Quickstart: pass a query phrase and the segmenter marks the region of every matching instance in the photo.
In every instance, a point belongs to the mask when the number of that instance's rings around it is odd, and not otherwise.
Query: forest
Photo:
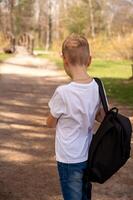
[[[101,49],[106,56],[114,56],[116,51],[117,57],[121,57],[125,59],[132,59],[133,39],[132,27],[133,23],[133,0],[66,0],[4,0],[0,0],[0,46],[4,45],[2,41],[6,41],[3,38],[7,32],[11,32],[13,34],[17,37],[21,34],[27,32],[33,35],[35,39],[35,48],[42,48],[46,50],[52,49],[55,50],[60,46],[63,39],[69,34],[74,32],[82,34],[86,36],[90,41],[95,48],[94,53],[99,56]]]

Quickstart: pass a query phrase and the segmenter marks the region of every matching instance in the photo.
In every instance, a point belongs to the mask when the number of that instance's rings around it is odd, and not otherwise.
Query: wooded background
[[[12,32],[15,36],[19,36],[21,34],[25,32],[31,33],[35,38],[35,46],[38,48],[43,48],[47,49],[56,48],[61,44],[63,39],[70,33],[74,32],[83,34],[89,39],[95,43],[95,48],[98,48],[105,43],[109,49],[110,48],[109,43],[113,44],[113,46],[123,57],[128,59],[132,59],[133,43],[133,34],[132,30],[133,24],[133,0],[0,0],[0,34],[4,36],[6,32]],[[124,53],[122,49],[126,49],[128,53]]]

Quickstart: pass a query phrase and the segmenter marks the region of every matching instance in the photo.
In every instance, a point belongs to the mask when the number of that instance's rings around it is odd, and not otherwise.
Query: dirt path
[[[67,82],[67,79],[63,73],[57,70],[55,66],[47,60],[43,60],[30,56],[25,53],[25,55],[17,54],[15,57],[8,60],[4,64],[0,65],[0,145],[0,200],[61,200],[60,190],[56,168],[56,164],[54,156],[54,130],[49,129],[44,126],[46,117],[48,113],[48,108],[47,104],[49,99],[56,87],[60,84]],[[94,184],[93,195],[93,200],[133,200],[133,176],[132,172],[133,162],[131,158],[126,165],[113,177],[108,182],[103,185]],[[127,107],[123,107],[118,105],[122,111],[122,112],[131,117],[133,121],[133,111]]]

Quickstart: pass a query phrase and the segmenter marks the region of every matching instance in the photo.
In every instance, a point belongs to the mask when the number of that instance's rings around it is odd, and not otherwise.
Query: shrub
[[[119,57],[123,59],[125,59],[133,61],[133,33],[129,33],[131,34],[127,34],[124,36],[120,36],[120,35],[116,38],[112,39],[112,44],[114,48],[114,49]]]

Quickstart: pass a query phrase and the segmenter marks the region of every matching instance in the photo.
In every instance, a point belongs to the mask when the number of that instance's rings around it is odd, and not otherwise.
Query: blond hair
[[[88,64],[88,60],[90,56],[90,53],[89,44],[87,40],[84,36],[76,34],[71,34],[71,35],[67,37],[63,43],[62,48],[62,53],[64,57],[66,57],[71,65],[83,65],[87,66]]]

